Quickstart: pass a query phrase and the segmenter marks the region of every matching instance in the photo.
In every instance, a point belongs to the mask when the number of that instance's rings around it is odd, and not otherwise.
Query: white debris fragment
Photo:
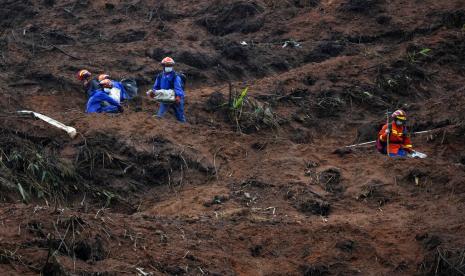
[[[68,126],[67,126],[62,123],[44,115],[36,112],[24,110],[20,110],[22,111],[17,111],[18,114],[23,115],[31,115],[35,118],[42,120],[54,126],[67,132],[70,137],[73,138],[77,135],[77,132],[75,128]]]

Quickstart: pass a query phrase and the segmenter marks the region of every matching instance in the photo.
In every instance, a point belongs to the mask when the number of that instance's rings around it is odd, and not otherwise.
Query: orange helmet
[[[394,119],[400,120],[404,121],[407,120],[407,116],[406,112],[403,112],[405,111],[398,109],[400,110],[397,110],[390,116]]]
[[[103,79],[103,80],[99,82],[100,86],[102,86],[104,88],[112,88],[113,86],[112,81],[109,79]]]
[[[91,74],[88,70],[82,69],[84,70],[80,70],[77,75],[77,77],[79,80],[83,80],[91,76]]]
[[[170,57],[165,57],[161,62],[162,65],[165,66],[171,66],[175,64],[175,61]]]
[[[100,82],[105,79],[110,79],[110,76],[106,74],[100,74],[98,77],[98,81]]]

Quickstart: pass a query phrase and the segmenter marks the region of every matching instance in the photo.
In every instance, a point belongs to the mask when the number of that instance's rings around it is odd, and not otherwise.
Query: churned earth
[[[0,3],[0,188],[0,275],[425,275],[465,275],[465,3],[460,0],[443,1],[329,0],[168,1],[4,0]],[[86,97],[74,75],[83,67],[96,74],[106,72],[116,79],[131,77],[138,81],[140,97],[126,105],[124,114],[84,114]],[[171,113],[161,120],[153,117],[157,105],[144,97],[159,69],[159,61],[168,54],[177,61],[176,69],[187,75],[186,100],[187,124],[178,124]],[[429,155],[427,159],[394,159],[379,155],[373,145],[349,148],[343,146],[374,140],[388,110],[406,109],[411,132],[433,130],[412,137],[415,148]],[[37,111],[76,128],[80,134],[74,139],[44,123],[14,113],[21,109]],[[242,105],[235,109],[231,104],[247,86],[249,91]]]

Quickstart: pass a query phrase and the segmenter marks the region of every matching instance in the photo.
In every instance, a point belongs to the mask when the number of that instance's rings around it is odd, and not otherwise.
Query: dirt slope
[[[465,191],[465,5],[463,1],[307,0],[206,1],[202,0],[170,1],[5,0],[0,2],[0,107],[0,189],[0,275],[144,275],[342,275],[464,275]],[[187,124],[178,124],[170,114],[161,121],[152,116],[157,106],[143,97],[127,105],[123,115],[87,115],[83,112],[86,99],[74,75],[80,68],[109,73],[115,78],[135,77],[142,93],[152,85],[160,59],[166,55],[171,55],[188,78],[186,105]],[[395,160],[380,156],[372,146],[345,150],[344,145],[373,140],[387,110],[405,109],[410,116],[410,131],[437,130],[413,137],[414,146],[431,157],[423,160]],[[78,129],[80,135],[74,140],[38,121],[14,115],[21,108],[44,113]],[[234,94],[249,86],[249,93],[240,116],[234,117],[227,108],[230,82]],[[297,41],[301,47],[285,46],[285,41]]]

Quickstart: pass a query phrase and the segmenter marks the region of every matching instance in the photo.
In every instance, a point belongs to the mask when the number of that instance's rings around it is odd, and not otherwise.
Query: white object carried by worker
[[[175,93],[173,89],[161,89],[159,90],[154,90],[156,91],[151,90],[147,91],[147,94],[148,96],[156,101],[166,103],[174,103],[175,101]]]

